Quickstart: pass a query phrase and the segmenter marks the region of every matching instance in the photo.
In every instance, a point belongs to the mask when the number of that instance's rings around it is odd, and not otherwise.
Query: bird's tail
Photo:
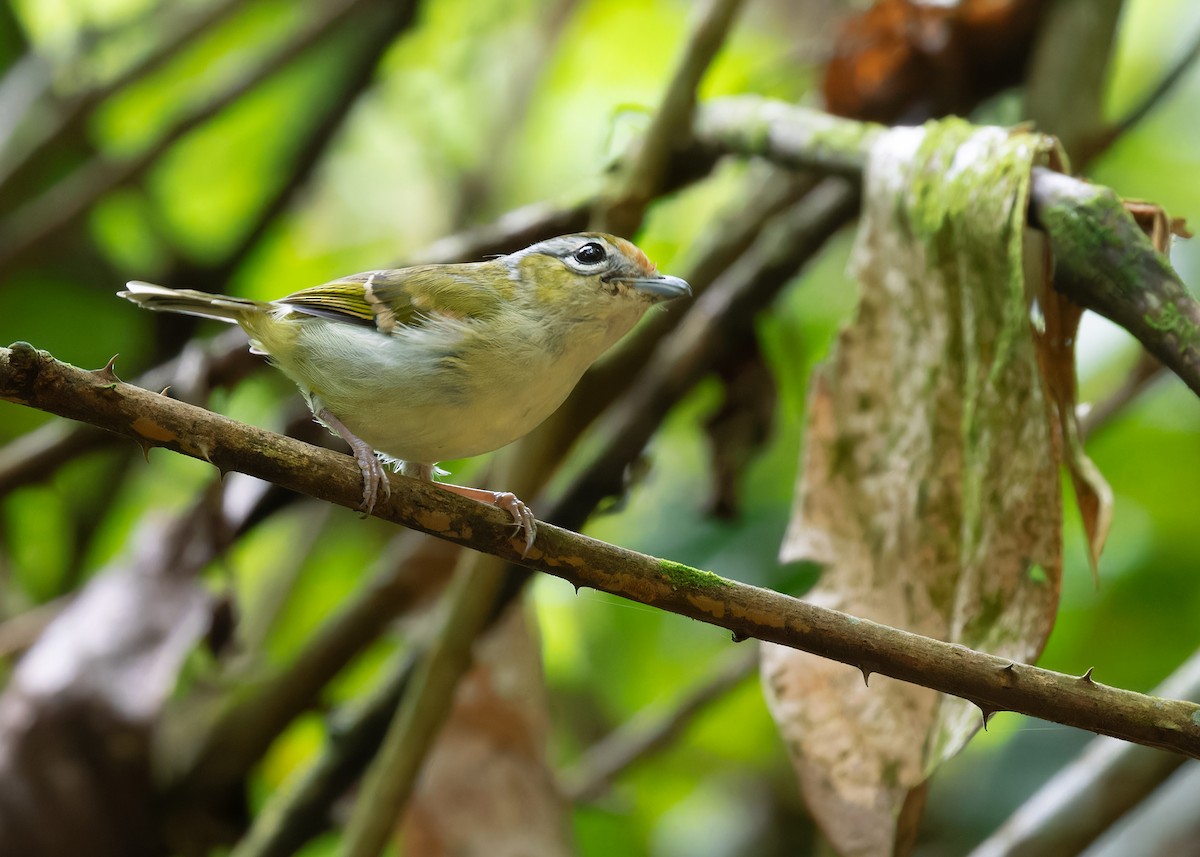
[[[127,282],[126,290],[118,292],[120,296],[149,310],[186,314],[236,323],[240,323],[253,316],[271,310],[271,305],[264,302],[241,298],[218,295],[192,290],[178,290],[138,281]]]

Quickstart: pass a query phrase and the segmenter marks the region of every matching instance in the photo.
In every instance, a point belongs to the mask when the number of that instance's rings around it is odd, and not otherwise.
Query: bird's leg
[[[352,433],[343,423],[325,408],[321,408],[316,416],[324,424],[335,432],[349,444],[363,477],[363,498],[361,508],[366,515],[370,515],[381,493],[385,501],[390,498],[391,488],[384,466],[372,447]]]
[[[437,471],[435,465],[406,461],[401,464],[400,472],[406,476],[427,481],[444,489],[476,501],[495,506],[509,513],[516,527],[515,535],[519,536],[524,530],[525,536],[524,556],[532,546],[536,536],[536,519],[529,507],[511,492],[497,492],[465,486],[437,482],[433,477]]]
[[[519,536],[523,531],[525,548],[521,555],[526,555],[535,541],[537,524],[536,518],[527,505],[511,492],[497,492],[489,490],[451,484],[433,482],[439,487],[468,498],[487,504],[495,506],[509,514],[512,518],[516,529],[514,535]]]

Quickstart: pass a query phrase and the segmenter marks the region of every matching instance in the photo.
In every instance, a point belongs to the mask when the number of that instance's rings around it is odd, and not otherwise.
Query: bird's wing
[[[488,318],[495,315],[504,301],[511,298],[514,285],[504,274],[483,270],[483,264],[427,266],[359,273],[296,292],[274,303],[306,314],[374,327],[383,332],[392,332],[397,326],[419,326],[426,319],[436,316],[447,316],[463,320]]]

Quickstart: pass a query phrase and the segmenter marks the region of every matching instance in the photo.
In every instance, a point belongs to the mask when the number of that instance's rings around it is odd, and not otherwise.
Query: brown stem
[[[1112,190],[1082,182],[1044,168],[1034,168],[1030,218],[1050,235],[1054,255],[1056,287],[1078,304],[1092,310],[1124,327],[1200,396],[1200,306],[1165,259],[1152,249],[1146,236]]]
[[[376,516],[564,579],[577,587],[590,587],[728,629],[738,638],[757,637],[855,666],[870,664],[873,671],[974,701],[985,712],[1009,710],[1200,758],[1200,704],[1154,698],[1100,684],[1089,673],[1077,677],[1040,669],[816,606],[791,597],[605,543],[547,524],[540,524],[536,543],[526,554],[505,513],[412,479],[392,477],[393,497],[376,508]],[[66,365],[26,344],[0,350],[0,397],[124,434],[147,447],[163,446],[209,462],[223,470],[237,470],[354,510],[361,500],[361,476],[349,458],[258,429],[120,382],[104,369],[92,372]]]
[[[725,40],[744,0],[709,0],[693,30],[662,100],[646,132],[638,142],[633,157],[626,162],[596,215],[595,224],[596,229],[621,235],[632,235],[639,228],[648,205],[661,191],[673,149],[685,142],[695,108],[697,87]]]

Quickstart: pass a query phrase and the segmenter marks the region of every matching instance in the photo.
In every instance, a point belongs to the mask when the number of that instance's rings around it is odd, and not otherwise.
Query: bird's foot
[[[370,446],[360,441],[360,445],[353,447],[355,461],[358,465],[363,477],[363,496],[360,508],[364,516],[369,516],[380,498],[385,502],[391,497],[391,487],[387,472],[382,461],[378,457]]]
[[[499,492],[445,483],[433,483],[440,487],[458,494],[496,507],[506,512],[512,517],[515,527],[514,538],[524,534],[524,549],[521,556],[526,555],[533,545],[536,537],[537,521],[535,516],[528,506],[511,492]]]
[[[350,446],[363,478],[363,495],[360,509],[365,517],[370,515],[381,497],[386,502],[391,497],[391,485],[384,465],[370,445],[363,441],[347,429],[345,425],[326,409],[321,409],[317,415],[318,419],[345,440]]]
[[[536,517],[528,506],[511,492],[491,492],[493,496],[493,504],[502,510],[508,512],[514,521],[515,529],[514,536],[519,536],[523,531],[525,535],[525,546],[521,556],[525,556],[533,545],[536,536],[537,522]]]

